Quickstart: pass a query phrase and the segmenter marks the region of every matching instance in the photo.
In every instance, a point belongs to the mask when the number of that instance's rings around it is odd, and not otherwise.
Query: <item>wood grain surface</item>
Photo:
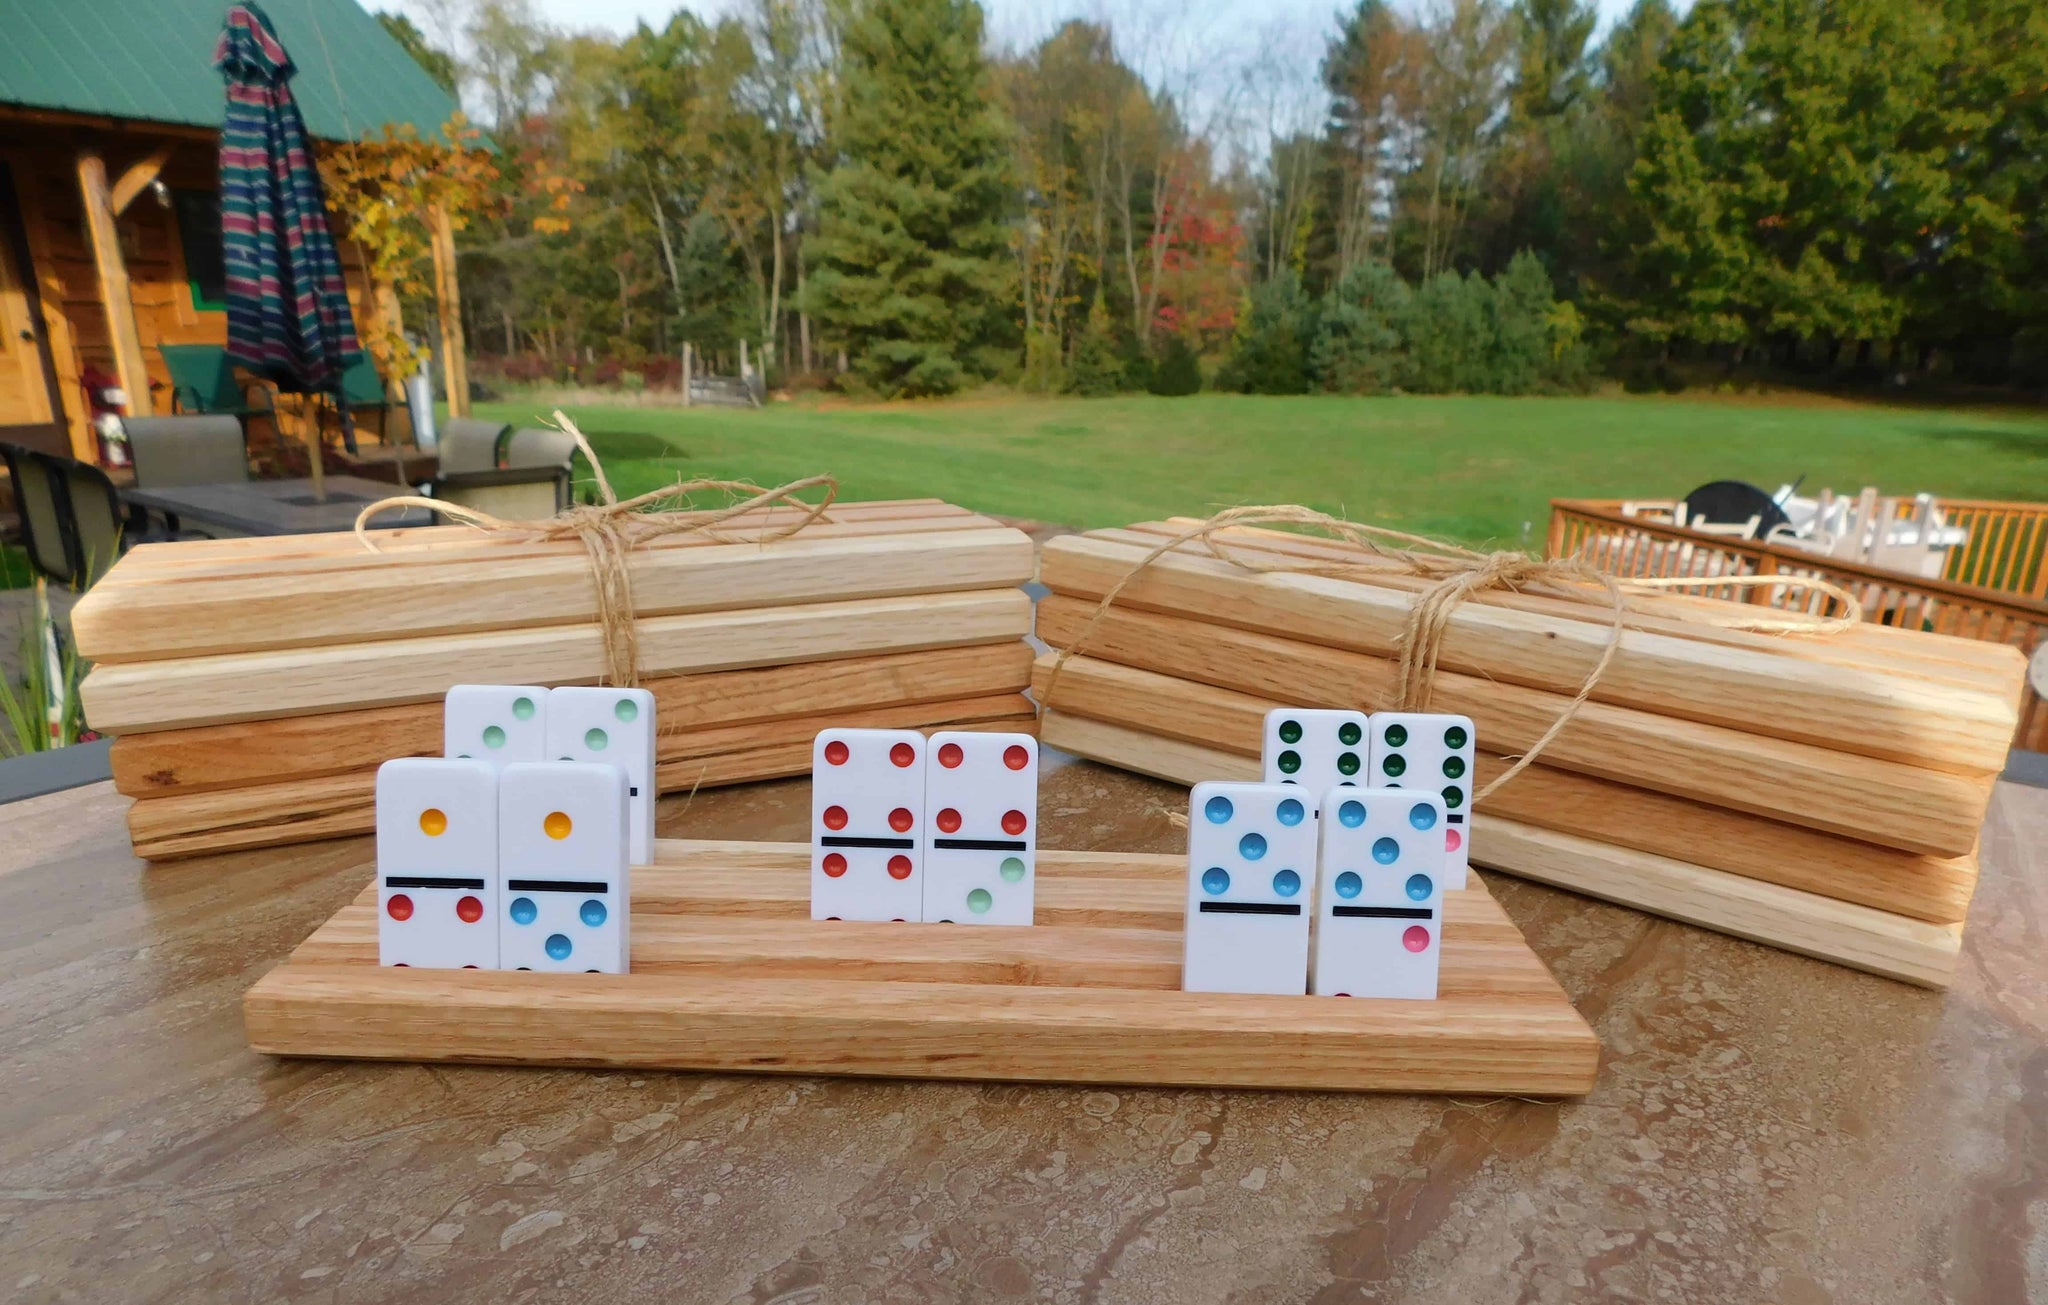
[[[1178,991],[1178,926],[1124,929],[1069,922],[1025,929],[919,925],[843,927],[806,918],[807,845],[743,848],[744,880],[729,873],[730,845],[662,842],[655,866],[635,870],[633,973],[613,976],[393,970],[375,966],[374,906],[359,898],[250,991],[243,1005],[252,1047],[271,1054],[462,1062],[598,1065],[1054,1082],[1580,1095],[1593,1087],[1598,1041],[1482,885],[1447,897],[1441,997],[1433,1002],[1192,994]],[[1135,854],[1075,861],[1042,848],[1036,865],[1040,898],[1056,902],[1065,882],[1171,909],[1184,893],[1185,857]],[[702,878],[723,871],[741,910],[734,928],[703,898]],[[745,904],[772,891],[776,917],[746,915]],[[671,914],[680,893],[694,895],[694,909]]]

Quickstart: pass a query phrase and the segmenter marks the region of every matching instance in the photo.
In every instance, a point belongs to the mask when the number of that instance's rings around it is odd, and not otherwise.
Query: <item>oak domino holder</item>
[[[250,990],[243,1005],[251,1047],[276,1056],[1090,1084],[1573,1096],[1591,1091],[1600,1059],[1597,1037],[1482,885],[1447,895],[1440,1000],[1435,1002],[1194,994],[1178,991],[1185,868],[1183,856],[1039,851],[1038,924],[1030,929],[809,921],[807,845],[658,840],[655,864],[633,872],[632,973],[620,976],[378,968],[374,890],[368,887]]]

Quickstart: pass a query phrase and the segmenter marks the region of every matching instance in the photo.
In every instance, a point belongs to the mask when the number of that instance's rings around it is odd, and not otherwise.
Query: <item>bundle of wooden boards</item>
[[[387,758],[441,753],[441,697],[454,683],[592,684],[605,667],[589,561],[580,543],[517,540],[458,526],[378,533],[375,554],[347,534],[183,542],[134,548],[74,609],[78,651],[95,663],[82,688],[88,722],[112,735],[116,788],[137,798],[128,820],[136,853],[151,860],[361,833],[373,828],[373,772]],[[1030,599],[1019,586],[1033,574],[1033,543],[1023,532],[935,500],[834,504],[828,518],[785,540],[763,537],[802,518],[789,507],[751,513],[708,534],[668,535],[630,553],[641,681],[657,699],[659,783],[664,792],[807,772],[813,735],[826,726],[1030,730]]]
[[[2016,720],[2024,659],[2005,646],[1868,624],[1828,637],[1743,632],[1711,622],[1773,613],[1764,608],[1674,596],[1637,602],[1612,661],[1585,704],[1533,765],[1477,806],[1473,862],[1928,987],[1950,983],[1977,871],[1975,841]],[[1131,577],[1046,693],[1054,658],[1042,657],[1035,671],[1046,744],[1177,782],[1258,777],[1262,714],[1274,706],[1390,708],[1405,620],[1428,582],[1346,544],[1263,530],[1227,531],[1225,544],[1261,566],[1343,567],[1342,576],[1255,572],[1197,551],[1174,550],[1140,571],[1146,553],[1196,523],[1175,520],[1054,539],[1042,551],[1038,635],[1056,649],[1072,648],[1111,588]],[[1597,661],[1612,629],[1609,609],[1530,592],[1478,594],[1451,615],[1429,708],[1474,718],[1481,788],[1559,719]]]

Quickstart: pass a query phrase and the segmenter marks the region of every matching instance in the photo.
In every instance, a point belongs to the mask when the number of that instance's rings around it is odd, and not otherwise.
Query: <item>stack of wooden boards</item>
[[[949,928],[809,919],[810,859],[807,845],[662,841],[631,881],[631,973],[613,976],[379,967],[375,887],[368,888],[248,991],[243,1008],[251,1047],[273,1055],[1059,1082],[1580,1096],[1593,1087],[1600,1051],[1594,1033],[1482,884],[1445,895],[1440,997],[1430,1002],[1180,992],[1187,867],[1185,856],[1038,851],[1036,924],[1027,928]]]
[[[458,526],[378,533],[376,554],[346,534],[148,544],[130,551],[73,611],[78,651],[96,664],[82,687],[88,722],[112,735],[115,787],[137,798],[128,820],[137,855],[157,859],[363,833],[373,828],[374,769],[385,759],[441,753],[441,697],[454,683],[594,683],[605,668],[589,561],[581,543],[519,541]],[[1030,730],[1030,599],[1019,586],[1033,574],[1033,542],[1020,531],[935,500],[834,504],[827,519],[786,540],[762,537],[802,518],[794,508],[764,509],[704,534],[665,536],[630,554],[641,682],[657,699],[659,784],[664,793],[807,772],[813,735],[825,726]]]
[[[2024,658],[2007,646],[1867,624],[1830,638],[1745,632],[1711,624],[1769,609],[1674,596],[1638,603],[1612,661],[1588,701],[1535,764],[1478,806],[1472,861],[1770,944],[1932,987],[1951,982],[1977,871],[1976,838],[2016,720]],[[1254,572],[1196,551],[1174,550],[1131,579],[1047,692],[1051,655],[1035,669],[1046,745],[1179,782],[1258,777],[1262,714],[1274,706],[1392,709],[1400,637],[1424,581],[1344,543],[1242,528],[1222,538],[1260,565],[1347,567],[1344,577]],[[1598,659],[1612,627],[1608,608],[1533,594],[1488,592],[1451,615],[1429,709],[1475,719],[1480,788],[1560,717]],[[1055,648],[1071,648],[1105,596],[1156,546],[1196,523],[1175,520],[1055,539],[1042,550],[1038,635]]]

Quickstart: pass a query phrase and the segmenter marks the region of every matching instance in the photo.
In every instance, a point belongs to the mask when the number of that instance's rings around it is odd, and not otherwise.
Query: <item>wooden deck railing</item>
[[[2048,506],[1944,500],[1939,503],[1949,523],[1971,529],[1970,545],[1952,551],[1945,578],[1923,578],[1844,559],[1822,557],[1787,545],[1718,536],[1623,512],[1621,500],[1553,500],[1546,556],[1576,556],[1612,574],[1625,577],[1786,575],[1824,578],[1856,593],[1871,621],[2014,645],[2029,655],[2048,637],[2048,603],[2041,590],[2048,578]],[[2048,706],[2029,689],[2025,692],[2015,746],[2048,751]],[[1819,604],[1775,589],[1702,586],[1692,593],[1809,611]],[[1995,578],[2018,588],[2007,591],[1955,576]]]

